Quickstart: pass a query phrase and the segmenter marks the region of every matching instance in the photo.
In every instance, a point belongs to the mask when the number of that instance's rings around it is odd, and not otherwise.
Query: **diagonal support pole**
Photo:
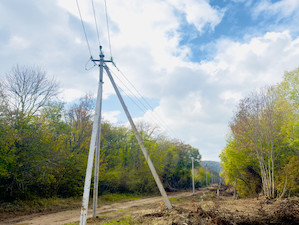
[[[158,175],[152,162],[145,147],[141,137],[140,136],[135,125],[127,108],[121,95],[113,78],[110,72],[108,67],[104,64],[104,68],[112,84],[121,104],[124,110],[133,130],[139,145],[142,151],[151,171],[157,185],[166,205],[169,210],[173,208],[170,202],[163,186]]]

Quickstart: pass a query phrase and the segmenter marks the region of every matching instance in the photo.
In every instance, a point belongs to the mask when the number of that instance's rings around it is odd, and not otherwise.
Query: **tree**
[[[292,71],[288,72],[285,73],[283,82],[280,83],[278,87],[280,92],[283,96],[291,101],[297,105],[298,108],[299,102],[299,66],[298,68]]]
[[[58,196],[67,197],[81,195],[83,191],[84,178],[92,126],[94,100],[89,96],[85,96],[66,110],[62,102],[49,102],[43,105],[32,115],[32,111],[23,114],[21,109],[18,118],[6,113],[8,105],[5,89],[0,94],[0,172],[0,199],[7,201],[30,199],[38,197],[49,197]],[[107,192],[121,192],[152,193],[158,191],[157,187],[132,130],[124,126],[115,126],[107,122],[103,121],[101,128],[100,188],[100,193]],[[143,123],[140,127],[143,140],[150,156],[165,186],[171,187],[167,190],[177,190],[191,187],[191,157],[196,158],[195,165],[199,165],[200,156],[198,150],[182,142],[170,140],[156,133],[157,129]]]
[[[89,143],[92,129],[92,119],[93,115],[92,111],[93,107],[93,100],[91,96],[87,95],[86,95],[80,99],[78,104],[73,104],[67,112],[66,119],[68,122],[71,128],[71,139],[70,137],[69,142],[71,149],[71,151],[76,152],[84,152],[88,151],[89,147]]]
[[[46,72],[35,66],[23,66],[15,65],[11,70],[6,76],[6,80],[4,82],[5,91],[7,95],[8,100],[13,111],[18,115],[34,115],[43,107],[55,97],[57,96],[58,92],[58,85],[53,78],[48,80]]]
[[[222,169],[221,176],[225,178],[225,182],[231,184],[241,197],[248,196],[253,196],[261,192],[262,184],[261,178],[259,174],[259,164],[254,152],[249,148],[241,145],[244,144],[235,139],[230,138],[227,140],[227,144],[220,155]]]
[[[16,150],[14,145],[16,140],[16,133],[14,129],[9,125],[11,124],[8,115],[8,110],[6,102],[3,96],[4,94],[1,89],[1,82],[0,85],[0,199],[6,199],[11,192],[11,187],[9,184],[12,177],[11,171],[12,171],[15,160],[15,150]]]
[[[237,183],[242,180],[242,184],[249,183],[245,186],[250,187],[254,180],[258,183],[260,178],[262,182],[263,193],[269,197],[277,197],[282,190],[283,183],[286,183],[282,177],[287,172],[281,173],[289,162],[291,167],[296,169],[294,162],[289,160],[294,155],[298,155],[298,134],[297,130],[298,120],[298,85],[299,75],[298,70],[285,74],[285,80],[278,85],[263,89],[257,92],[253,92],[250,96],[241,100],[236,113],[230,125],[232,135],[221,155],[222,164],[224,169],[223,175],[231,182]],[[245,160],[248,156],[254,157],[255,160]],[[288,175],[289,178],[293,180],[293,176]],[[258,171],[256,167],[256,161],[258,164]],[[244,159],[239,161],[240,156]]]

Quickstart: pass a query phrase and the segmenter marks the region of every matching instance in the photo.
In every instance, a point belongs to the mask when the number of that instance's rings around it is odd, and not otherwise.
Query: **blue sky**
[[[115,79],[130,97],[124,97],[136,122],[142,120],[152,123],[158,123],[153,117],[163,121],[161,131],[165,130],[168,136],[179,139],[198,148],[204,160],[219,160],[218,156],[225,145],[225,140],[228,133],[228,124],[239,100],[258,88],[281,82],[284,71],[293,70],[299,66],[299,0],[293,0],[190,0],[186,1],[176,0],[149,0],[145,1],[133,0],[107,0],[111,40],[112,55],[115,62],[122,72],[134,85],[146,100],[152,105],[152,109],[141,111],[129,98],[133,98],[135,102],[143,101],[142,97],[136,100],[137,93],[115,68],[110,68],[127,86]],[[0,79],[4,79],[5,75],[15,64],[40,66],[60,83],[62,100],[69,103],[88,93],[95,94],[98,80],[98,68],[84,70],[90,56],[87,48],[75,0],[2,0],[0,4]],[[117,124],[127,123],[125,117],[107,77],[104,77],[104,89],[103,118]],[[78,0],[86,29],[93,58],[98,56],[98,45],[91,0]],[[104,0],[94,0],[100,38],[106,57],[110,57],[104,9]]]

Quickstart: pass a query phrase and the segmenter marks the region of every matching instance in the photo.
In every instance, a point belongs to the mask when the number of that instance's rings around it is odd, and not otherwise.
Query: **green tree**
[[[222,163],[224,170],[223,174],[228,181],[236,183],[245,175],[246,179],[242,179],[245,185],[246,180],[251,181],[255,180],[258,181],[260,176],[262,182],[263,192],[266,196],[273,197],[277,196],[279,189],[277,186],[281,186],[281,179],[277,179],[281,173],[290,156],[298,154],[298,138],[296,132],[296,124],[298,124],[298,107],[296,94],[298,93],[298,70],[285,74],[285,79],[281,84],[253,93],[248,97],[241,100],[236,113],[230,125],[232,136],[221,155]],[[246,156],[255,157],[255,161],[249,161],[246,167]],[[250,192],[243,187],[238,189],[246,193]],[[238,160],[236,156],[244,157],[245,160]],[[256,162],[258,163],[258,171],[256,168]],[[235,181],[232,181],[232,177],[235,177]],[[250,185],[246,184],[250,189]]]

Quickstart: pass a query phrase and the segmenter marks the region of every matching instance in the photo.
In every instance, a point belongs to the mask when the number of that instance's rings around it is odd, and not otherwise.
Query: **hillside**
[[[216,161],[201,161],[201,166],[206,167],[208,167],[214,170],[215,172],[220,173],[221,169],[220,163]]]

